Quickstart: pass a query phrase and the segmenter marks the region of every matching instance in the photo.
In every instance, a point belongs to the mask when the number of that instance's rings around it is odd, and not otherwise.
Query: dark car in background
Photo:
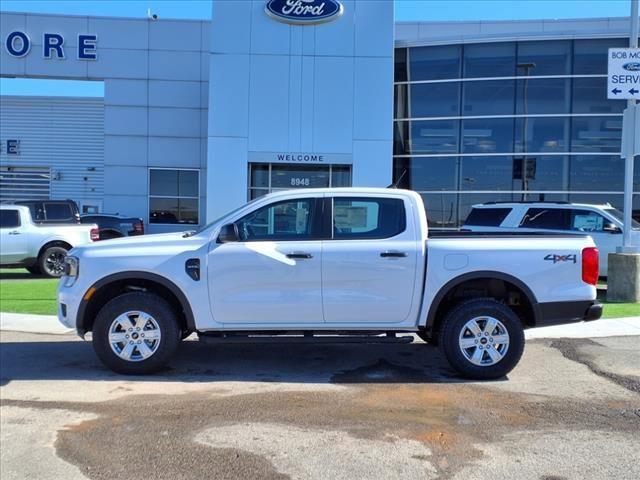
[[[129,217],[117,214],[83,214],[80,218],[82,224],[97,224],[99,232],[99,240],[104,240],[129,236],[141,235],[144,234],[144,223],[142,218],[134,217]]]

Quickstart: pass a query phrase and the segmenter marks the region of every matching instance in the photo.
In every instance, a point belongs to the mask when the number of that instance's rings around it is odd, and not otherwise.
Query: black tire
[[[446,316],[440,330],[439,345],[442,352],[452,367],[464,377],[479,380],[495,379],[504,377],[517,365],[523,353],[525,343],[523,326],[518,316],[508,307],[493,299],[485,298],[467,300],[454,307]],[[492,337],[486,337],[484,346],[472,346],[465,350],[468,354],[463,353],[460,336],[464,333],[464,339],[475,340],[475,336],[465,326],[469,320],[485,316],[493,317],[501,323],[509,337],[508,346],[501,359],[492,364],[479,365],[475,364],[466,356],[476,352],[478,348],[483,349],[479,353],[483,361],[491,362],[491,356],[486,348],[493,348],[492,353],[498,350],[493,343]],[[483,331],[479,338],[482,342]]]
[[[142,292],[132,292],[123,294],[111,300],[101,309],[96,318],[93,327],[93,346],[96,353],[105,366],[117,373],[131,375],[144,375],[154,373],[162,369],[168,362],[175,352],[181,340],[182,331],[178,323],[175,312],[165,300],[154,294]],[[122,359],[111,346],[109,335],[112,324],[116,318],[125,313],[133,311],[140,311],[150,315],[157,325],[161,335],[156,349],[149,357],[136,361]]]
[[[65,247],[58,245],[52,245],[43,250],[38,259],[38,267],[43,275],[52,278],[60,278],[64,273],[64,259],[66,256],[68,251]]]
[[[33,264],[35,265],[25,267],[28,272],[34,275],[40,275],[42,274],[42,270],[40,268],[37,264]]]

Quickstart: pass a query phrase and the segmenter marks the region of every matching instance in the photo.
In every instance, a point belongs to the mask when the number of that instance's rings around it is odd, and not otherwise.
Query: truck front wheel
[[[55,244],[46,248],[41,254],[38,260],[38,266],[40,271],[49,277],[58,278],[64,274],[65,264],[65,258],[67,254],[67,249],[60,245],[55,245]]]
[[[524,349],[524,331],[519,318],[510,308],[494,299],[484,298],[464,301],[448,312],[440,329],[439,346],[452,367],[464,377],[481,380],[501,378],[510,372],[520,360]]]
[[[137,375],[154,373],[163,368],[176,350],[180,342],[181,330],[177,321],[175,312],[165,300],[154,294],[143,292],[134,292],[120,295],[107,303],[99,312],[93,326],[93,344],[96,354],[106,366],[117,373]]]

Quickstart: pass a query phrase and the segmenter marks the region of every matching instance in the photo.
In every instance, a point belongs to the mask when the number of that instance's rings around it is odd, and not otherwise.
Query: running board
[[[202,333],[198,335],[199,341],[209,344],[227,344],[231,343],[252,344],[271,344],[275,343],[296,344],[408,344],[413,342],[414,338],[412,335],[396,336],[394,334],[382,336],[368,335],[315,335],[311,334],[299,335],[244,335],[204,334]]]

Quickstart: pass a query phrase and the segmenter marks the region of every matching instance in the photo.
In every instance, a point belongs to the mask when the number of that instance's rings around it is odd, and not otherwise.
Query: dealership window
[[[573,151],[580,152],[619,152],[621,148],[622,117],[575,117],[572,119],[571,142],[571,147]]]
[[[626,101],[618,100],[608,100],[604,94],[607,87],[607,77],[597,77],[595,78],[573,78],[572,106],[572,112],[576,114],[607,114],[614,113],[621,114],[626,106]]]
[[[252,163],[249,166],[249,187],[248,196],[250,200],[274,191],[303,188],[351,187],[351,165],[308,165],[286,164]]]
[[[438,83],[416,84],[410,85],[410,108],[409,112],[411,117],[434,117],[455,116],[459,115],[459,100],[460,82],[440,82]]]
[[[513,152],[513,144],[514,122],[513,118],[486,118],[482,119],[463,120],[462,133],[463,153],[509,153]]]
[[[484,190],[513,190],[513,161],[511,156],[492,156],[488,157],[476,156],[466,156],[461,158],[461,174],[460,189],[473,191]]]
[[[514,111],[515,80],[500,80],[498,81],[483,81],[463,82],[463,115],[473,116],[492,115],[512,115]]]
[[[398,158],[394,164],[394,179],[400,179],[399,188],[408,188],[419,191],[456,190],[458,174],[457,169],[457,157],[405,157]]]
[[[162,224],[199,224],[199,170],[153,168],[149,170],[149,223]]]
[[[571,91],[570,79],[525,78],[517,80],[516,103],[516,113],[525,115],[530,114],[566,114],[570,113],[570,105]]]
[[[395,130],[395,134],[400,135],[409,133],[403,124],[410,123],[410,139],[396,137],[394,140],[397,153],[405,154],[414,153],[426,154],[427,153],[458,153],[458,144],[459,124],[459,120],[447,120],[443,121],[427,121],[395,122],[399,124]],[[404,151],[399,151],[399,147],[403,147]]]
[[[515,152],[566,152],[569,148],[569,117],[518,117],[515,122]]]
[[[576,191],[623,191],[624,185],[625,160],[618,155],[578,155],[571,157],[569,174],[570,182],[570,189]],[[636,160],[635,165],[634,172],[636,180],[640,179],[640,174],[637,170],[640,165],[640,160]],[[638,191],[638,184],[633,188]]]
[[[458,226],[458,195],[450,193],[420,193],[425,206],[429,228],[433,229],[454,228]]]
[[[526,41],[518,43],[517,64],[518,75],[526,76],[549,75],[567,75],[571,74],[571,41],[567,40],[560,40],[558,41]]]
[[[573,72],[575,75],[588,74],[607,74],[607,60],[609,48],[624,47],[628,47],[628,39],[615,38],[617,39],[586,39],[574,41],[573,64]],[[600,93],[606,91],[603,89]]]
[[[418,47],[410,48],[409,53],[410,73],[412,81],[423,80],[448,79],[453,79],[460,78],[461,74],[461,45],[455,45],[451,46]]]
[[[513,42],[506,43],[496,43],[470,44],[464,46],[464,77],[469,78],[512,76],[515,75],[515,54],[516,48]]]

